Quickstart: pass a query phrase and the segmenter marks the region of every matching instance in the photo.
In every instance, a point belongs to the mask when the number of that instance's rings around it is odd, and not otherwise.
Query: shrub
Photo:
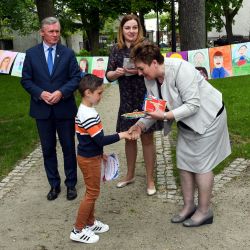
[[[91,56],[91,53],[88,51],[84,49],[83,49],[78,52],[80,53],[76,53],[76,56]]]

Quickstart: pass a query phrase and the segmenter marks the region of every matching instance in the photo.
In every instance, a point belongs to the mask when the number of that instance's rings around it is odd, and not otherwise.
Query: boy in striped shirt
[[[75,127],[78,140],[77,157],[78,165],[83,175],[86,188],[86,192],[84,197],[80,204],[75,225],[70,235],[71,240],[87,243],[94,243],[99,240],[99,236],[94,233],[103,233],[109,230],[109,226],[95,219],[94,212],[95,202],[98,197],[100,192],[101,172],[101,163],[103,156],[103,147],[116,142],[122,139],[131,139],[131,137],[127,131],[104,136],[103,127],[99,115],[95,109],[94,106],[100,102],[104,90],[103,79],[97,77],[91,74],[86,74],[81,80],[79,86],[79,91],[82,97],[82,99],[75,121]]]

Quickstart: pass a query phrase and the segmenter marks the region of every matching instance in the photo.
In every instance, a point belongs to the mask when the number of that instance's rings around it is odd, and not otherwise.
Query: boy
[[[103,156],[103,146],[111,144],[123,139],[131,139],[131,138],[127,131],[110,135],[104,136],[102,124],[99,115],[93,106],[99,103],[102,97],[102,94],[104,90],[103,83],[103,79],[91,74],[86,74],[79,83],[79,91],[82,97],[81,103],[79,107],[75,122],[75,126],[78,140],[79,141],[78,146],[77,158],[78,164],[83,174],[86,187],[86,192],[84,197],[80,204],[75,225],[70,235],[71,240],[87,243],[94,243],[99,240],[99,236],[94,233],[103,233],[109,230],[109,226],[108,225],[96,220],[94,214],[95,202],[98,197],[100,192],[101,170],[101,163]]]

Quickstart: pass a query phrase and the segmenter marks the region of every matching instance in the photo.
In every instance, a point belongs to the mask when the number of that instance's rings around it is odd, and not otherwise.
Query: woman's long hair
[[[139,19],[138,16],[137,16],[133,14],[128,14],[130,15],[125,15],[122,19],[120,23],[118,34],[117,41],[118,39],[118,48],[120,49],[124,47],[125,46],[125,42],[123,34],[123,27],[126,22],[131,20],[135,20],[137,22],[138,26],[138,34],[137,38],[133,44],[132,44],[133,46],[137,44],[143,40],[143,30]]]

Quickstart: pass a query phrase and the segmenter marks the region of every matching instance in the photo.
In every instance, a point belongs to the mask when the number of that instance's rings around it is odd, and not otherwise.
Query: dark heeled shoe
[[[181,223],[187,219],[191,217],[192,217],[192,216],[195,212],[197,208],[196,205],[193,210],[194,211],[192,211],[188,214],[185,216],[180,216],[179,214],[175,215],[171,218],[171,222],[174,223]]]
[[[183,226],[188,227],[197,227],[208,224],[212,224],[213,222],[213,213],[210,209],[207,214],[201,221],[197,222],[196,222],[190,218],[186,220],[183,222]]]

